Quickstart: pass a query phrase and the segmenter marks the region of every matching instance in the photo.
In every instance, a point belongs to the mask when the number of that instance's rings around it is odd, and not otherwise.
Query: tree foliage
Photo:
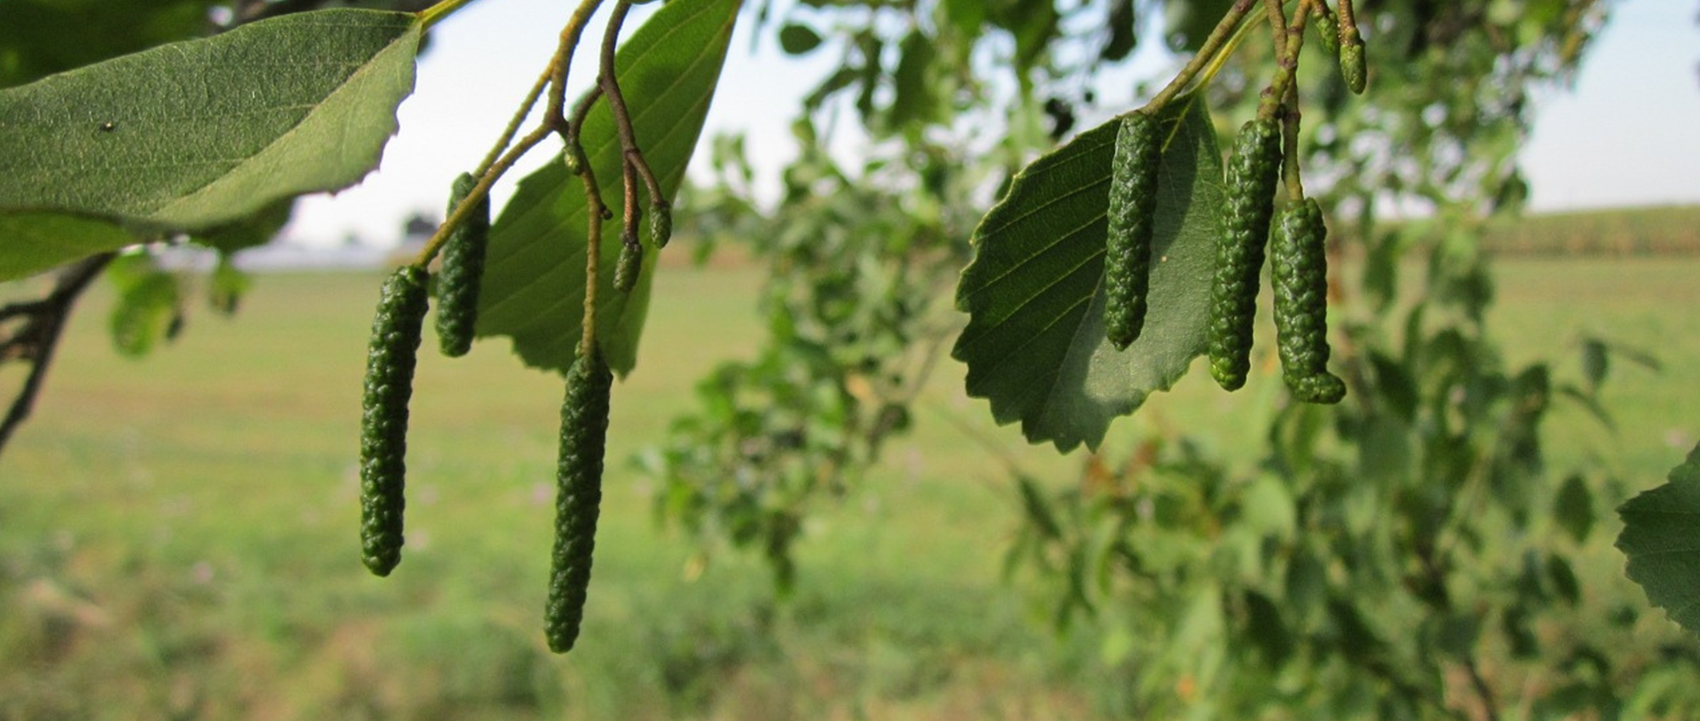
[[[698,384],[699,407],[644,456],[661,514],[701,540],[755,549],[771,562],[781,591],[797,579],[792,553],[809,513],[852,492],[887,440],[912,428],[919,391],[946,354],[966,364],[968,394],[988,399],[992,417],[1064,452],[1087,445],[1079,479],[1037,479],[1012,466],[1007,483],[1022,512],[1008,567],[1032,585],[1058,631],[1099,634],[1106,705],[1133,717],[1614,718],[1640,709],[1678,718],[1700,710],[1700,695],[1638,671],[1657,663],[1674,674],[1700,670],[1696,644],[1602,643],[1633,625],[1636,613],[1600,612],[1621,590],[1584,587],[1578,568],[1591,545],[1600,469],[1549,467],[1542,428],[1555,412],[1605,418],[1597,394],[1612,347],[1586,343],[1582,378],[1563,377],[1550,360],[1508,365],[1484,322],[1494,285],[1476,233],[1492,217],[1517,212],[1528,192],[1514,158],[1529,129],[1529,96],[1572,73],[1609,8],[1584,0],[1472,3],[1390,0],[1339,5],[1340,30],[1287,63],[1307,29],[1270,36],[1262,2],[955,0],[757,2],[745,12],[788,53],[838,56],[792,123],[798,147],[775,204],[758,203],[740,138],[714,139],[715,184],[680,189],[742,5],[738,0],[672,0],[608,57],[634,110],[629,120],[605,102],[574,117],[583,145],[526,179],[494,225],[477,333],[509,336],[525,363],[563,371],[583,348],[600,347],[614,371],[632,370],[655,267],[651,252],[631,293],[614,288],[614,259],[635,227],[632,133],[655,174],[650,201],[665,206],[681,191],[680,235],[701,239],[703,252],[735,241],[767,268],[759,309],[768,333],[752,359],[722,365]],[[301,13],[149,52],[141,46],[194,33],[182,19],[209,6],[189,1],[157,9],[147,32],[101,46],[124,57],[36,80],[99,59],[29,43],[0,45],[0,86],[36,82],[0,92],[0,270],[8,278],[178,233],[228,252],[262,241],[282,225],[295,194],[348,185],[372,166],[408,88],[427,14],[346,10]],[[1348,388],[1344,404],[1315,407],[1254,381],[1248,415],[1263,441],[1250,464],[1213,456],[1196,431],[1117,435],[1115,421],[1179,379],[1205,349],[1216,219],[1226,213],[1221,156],[1227,134],[1253,116],[1269,120],[1284,102],[1287,199],[1322,207],[1339,263],[1329,286],[1334,367]],[[1097,97],[1098,80],[1156,35],[1175,53],[1213,60],[1197,82],[1153,109],[1164,130],[1148,309],[1141,336],[1123,353],[1104,335],[1102,281],[1115,119],[1076,134],[1077,125],[1131,111],[1132,97]],[[1631,575],[1685,624],[1693,591],[1680,530],[1660,514],[1693,478],[1685,464],[1671,484],[1623,507]],[[112,325],[122,347],[141,353],[181,315],[177,287],[142,257],[111,266],[125,293]],[[199,89],[119,117],[108,99],[137,75]],[[825,151],[840,118],[853,118],[869,139],[859,166]],[[0,5],[0,37],[77,3]],[[285,83],[244,94],[258,62],[289,68]],[[1383,223],[1382,208],[1415,204],[1429,211],[1424,221]],[[313,158],[332,128],[349,128],[349,152]],[[1305,0],[1285,4],[1294,18],[1327,6]],[[566,122],[558,82],[548,111]],[[620,207],[626,217],[602,226],[602,210]],[[486,163],[479,198],[502,165]],[[328,57],[340,75],[304,61]]]

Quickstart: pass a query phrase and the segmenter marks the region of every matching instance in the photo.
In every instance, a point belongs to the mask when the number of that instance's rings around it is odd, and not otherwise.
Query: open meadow
[[[1021,577],[1003,578],[1002,558],[1019,511],[998,453],[1056,484],[1075,480],[1084,451],[1063,458],[991,423],[983,402],[963,397],[959,364],[943,362],[916,414],[917,431],[890,443],[869,484],[811,520],[802,543],[796,596],[779,604],[761,563],[723,550],[702,556],[679,531],[656,527],[649,482],[631,459],[693,405],[693,382],[716,362],[746,354],[758,331],[752,310],[760,279],[756,270],[667,268],[659,281],[636,373],[615,388],[604,511],[584,635],[568,657],[549,655],[540,628],[551,533],[559,378],[522,367],[501,341],[480,343],[467,359],[441,359],[428,332],[416,382],[409,459],[408,546],[391,578],[372,578],[358,562],[356,447],[366,335],[380,277],[373,273],[264,274],[233,321],[194,308],[184,337],[140,361],[117,356],[106,333],[111,294],[103,288],[79,307],[35,414],[0,458],[0,719],[214,718],[291,719],[449,718],[996,719],[1096,718],[1091,629],[1061,640],[1051,635]],[[1617,430],[1605,430],[1579,406],[1556,400],[1548,459],[1554,470],[1597,458],[1620,480],[1595,504],[1600,521],[1582,583],[1640,603],[1609,543],[1619,527],[1611,509],[1632,491],[1657,485],[1700,434],[1700,258],[1510,258],[1501,260],[1494,323],[1512,363],[1551,357],[1557,378],[1580,379],[1579,340],[1589,333],[1657,356],[1661,372],[1618,361],[1602,394]],[[1119,438],[1152,431],[1197,433],[1212,451],[1249,462],[1254,441],[1235,420],[1277,374],[1268,369],[1242,394],[1221,394],[1201,371],[1111,430]]]

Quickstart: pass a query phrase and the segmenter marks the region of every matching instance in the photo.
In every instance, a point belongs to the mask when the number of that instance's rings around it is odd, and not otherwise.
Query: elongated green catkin
[[[1241,126],[1226,173],[1227,205],[1217,243],[1211,294],[1208,340],[1211,375],[1229,392],[1243,386],[1249,368],[1257,297],[1273,205],[1273,196],[1280,176],[1282,161],[1280,124],[1272,119],[1254,119]]]
[[[435,324],[441,352],[446,356],[457,357],[464,355],[470,350],[477,318],[477,309],[490,227],[490,204],[487,196],[480,199],[462,224],[451,233],[444,247],[441,271],[438,278],[438,307]],[[454,180],[447,212],[452,214],[478,183],[471,174],[464,173]]]
[[[670,203],[655,203],[650,206],[649,223],[649,228],[652,241],[657,249],[665,248],[670,240],[672,232],[672,220]]]
[[[1367,82],[1367,69],[1362,40],[1355,28],[1346,28],[1340,40],[1339,62],[1343,78],[1352,93],[1361,95],[1365,90]]]
[[[621,293],[629,293],[634,289],[641,274],[643,258],[643,246],[634,238],[629,242],[622,243],[622,248],[617,260],[614,277],[614,288]]]
[[[612,380],[612,372],[597,349],[580,356],[569,369],[562,411],[557,476],[556,528],[546,614],[546,635],[550,650],[561,654],[572,648],[579,633],[590,575],[601,494],[601,483]]]
[[[361,444],[362,559],[375,575],[387,576],[398,563],[403,542],[403,527],[406,437],[412,384],[423,321],[428,308],[426,270],[408,265],[397,270],[385,281],[374,317],[363,388],[363,418]]]
[[[1106,305],[1105,320],[1107,337],[1118,350],[1124,349],[1140,336],[1146,314],[1162,140],[1157,120],[1141,111],[1124,116],[1119,127],[1114,150],[1107,216],[1108,222],[1105,268]]]
[[[1320,208],[1314,199],[1307,198],[1288,207],[1283,213],[1276,227],[1270,253],[1275,302],[1274,311],[1278,347],[1285,382],[1298,399],[1312,403],[1332,404],[1341,401],[1346,391],[1343,381],[1325,370],[1330,352],[1327,340],[1327,291],[1326,228]]]
[[[1335,14],[1328,7],[1325,3],[1318,3],[1314,6],[1317,12],[1312,12],[1309,16],[1323,48],[1331,55],[1338,55],[1340,48],[1339,29]]]

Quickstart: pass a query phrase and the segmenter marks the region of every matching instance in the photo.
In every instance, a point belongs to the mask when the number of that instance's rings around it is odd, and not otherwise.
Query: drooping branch
[[[27,361],[32,366],[0,426],[0,453],[14,432],[30,414],[44,382],[65,324],[76,301],[116,254],[104,253],[78,261],[61,272],[53,290],[41,300],[15,304],[0,308],[0,321],[22,318],[15,332],[0,337],[0,363],[15,360]]]

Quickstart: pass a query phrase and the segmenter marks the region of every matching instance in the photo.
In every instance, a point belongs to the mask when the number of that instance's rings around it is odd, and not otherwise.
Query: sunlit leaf
[[[957,287],[957,306],[971,316],[951,355],[968,365],[967,389],[970,396],[987,398],[998,423],[1020,422],[1029,442],[1049,441],[1065,452],[1083,443],[1096,448],[1113,418],[1135,411],[1152,391],[1169,389],[1204,349],[1214,235],[1221,199],[1221,161],[1212,124],[1202,100],[1187,95],[1172,102],[1159,117],[1170,132],[1162,157],[1148,309],[1143,333],[1126,351],[1118,352],[1105,338],[1101,284],[1107,224],[1105,218],[1113,145],[1119,121],[1112,120],[1029,165],[1014,181],[1007,196],[983,219],[973,238],[976,255]]]
[[[524,178],[492,227],[476,334],[485,337],[503,335],[513,338],[515,351],[528,365],[564,372],[571,362],[581,334],[585,280],[587,218],[583,185],[557,161]],[[669,199],[676,193],[699,135],[721,71],[740,0],[675,0],[665,5],[622,45],[615,61],[639,146]],[[620,249],[621,155],[608,105],[600,101],[585,122],[581,140],[606,204],[617,213],[615,221],[604,223],[599,271],[597,340],[611,368],[623,375],[634,368],[638,341],[648,307],[656,251],[645,253],[644,270],[636,288],[626,295],[613,290],[614,261]]]

